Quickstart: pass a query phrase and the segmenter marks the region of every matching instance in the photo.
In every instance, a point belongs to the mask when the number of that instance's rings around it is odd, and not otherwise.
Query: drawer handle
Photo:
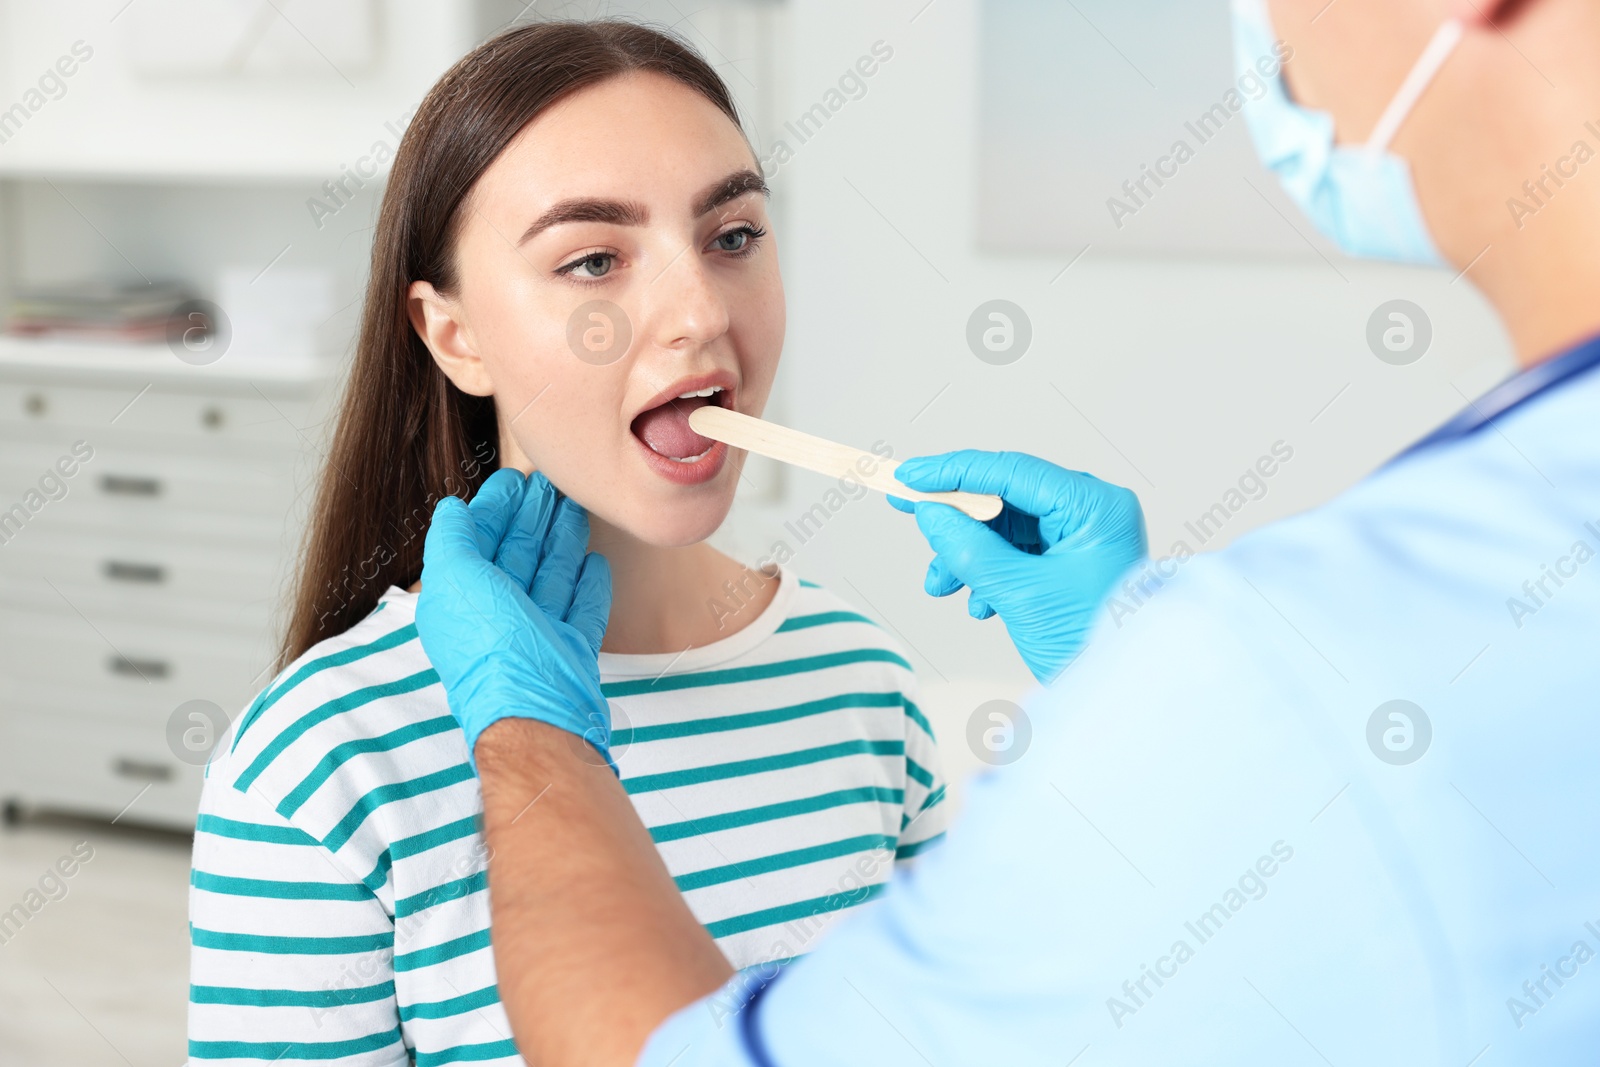
[[[24,410],[30,415],[37,417],[44,415],[49,407],[43,394],[34,393],[28,395],[24,401]]]
[[[110,580],[132,583],[153,584],[160,584],[166,581],[166,572],[164,567],[158,565],[114,560],[107,560],[103,566],[103,574]]]
[[[136,659],[116,654],[108,660],[108,669],[114,674],[131,677],[137,677],[147,681],[165,679],[170,673],[170,664],[165,661],[149,659]]]
[[[150,782],[167,782],[173,779],[174,771],[171,766],[149,761],[123,757],[115,760],[113,764],[114,773],[120,776]]]
[[[105,493],[118,495],[152,497],[159,496],[162,490],[161,482],[154,478],[107,474],[101,477],[100,486]]]

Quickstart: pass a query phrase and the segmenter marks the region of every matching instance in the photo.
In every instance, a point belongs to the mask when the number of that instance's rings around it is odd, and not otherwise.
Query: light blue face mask
[[[1259,156],[1314,225],[1348,255],[1424,265],[1444,265],[1423,218],[1407,162],[1387,150],[1391,140],[1464,34],[1460,20],[1444,21],[1408,75],[1364,146],[1342,146],[1334,144],[1334,124],[1330,114],[1302,107],[1291,100],[1282,76],[1276,41],[1264,0],[1232,0],[1236,66],[1268,82],[1267,94],[1245,103],[1244,112]]]

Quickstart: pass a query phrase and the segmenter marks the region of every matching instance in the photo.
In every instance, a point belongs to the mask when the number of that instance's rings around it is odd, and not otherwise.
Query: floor
[[[178,835],[94,823],[40,819],[0,829],[0,1067],[170,1067],[186,1061],[188,838]],[[77,865],[73,849],[89,860]]]

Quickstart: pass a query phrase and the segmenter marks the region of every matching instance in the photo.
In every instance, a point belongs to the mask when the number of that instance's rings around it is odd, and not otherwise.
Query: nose
[[[644,305],[649,321],[648,334],[658,347],[669,349],[695,349],[726,334],[730,323],[729,307],[724,295],[697,248],[690,246],[672,259],[647,286]]]

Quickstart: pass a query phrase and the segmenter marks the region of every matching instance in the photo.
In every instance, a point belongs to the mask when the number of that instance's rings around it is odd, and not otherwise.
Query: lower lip
[[[729,449],[725,443],[717,442],[704,454],[691,462],[681,462],[664,456],[651,449],[636,435],[630,434],[643,454],[646,462],[658,475],[675,484],[688,486],[703,484],[715,478],[721,471],[726,461]]]

